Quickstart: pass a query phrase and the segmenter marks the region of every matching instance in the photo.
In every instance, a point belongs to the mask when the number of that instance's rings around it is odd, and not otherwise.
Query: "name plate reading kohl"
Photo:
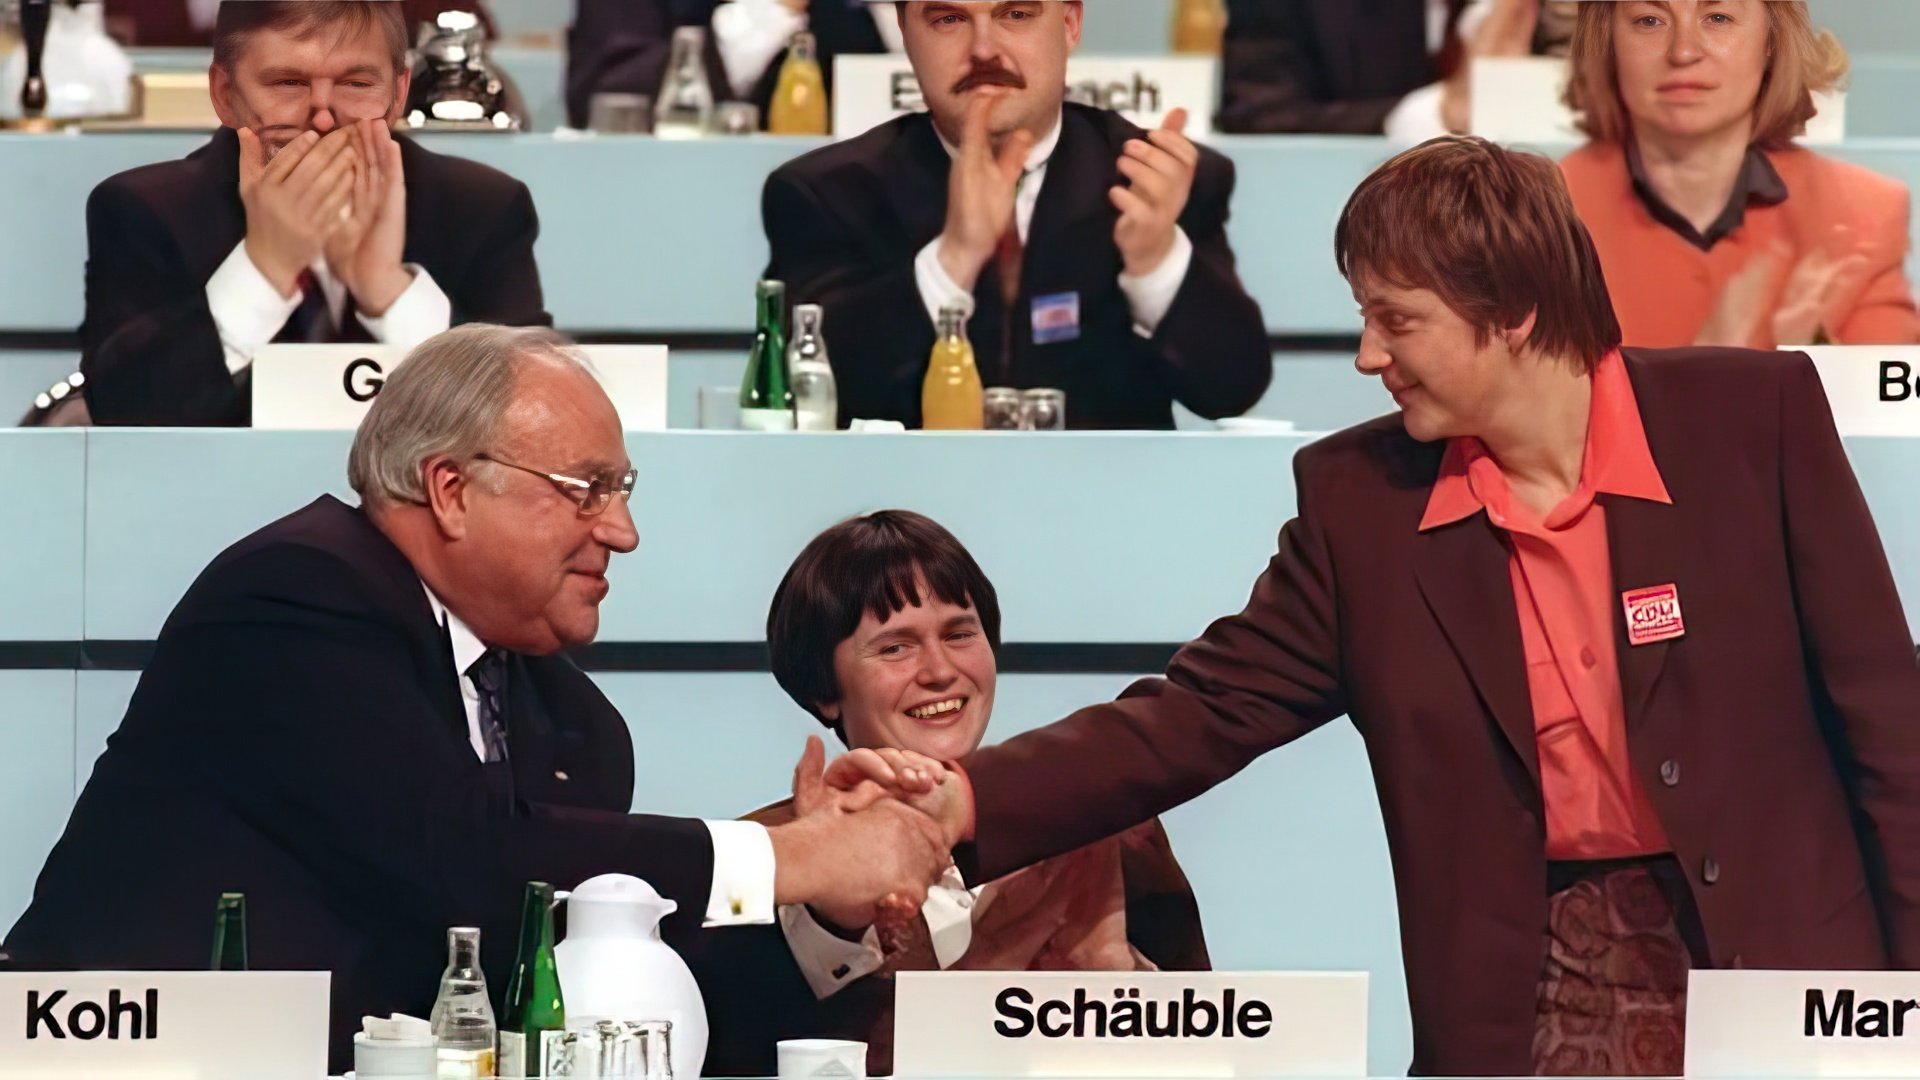
[[[0,1080],[279,1080],[322,1080],[326,1076],[330,974],[326,972],[92,972],[0,974]]]
[[[1167,113],[1182,106],[1189,111],[1187,135],[1202,138],[1211,133],[1211,120],[1215,102],[1219,61],[1214,57],[1172,56],[1106,56],[1069,57],[1065,100],[1116,111],[1143,128],[1158,127]],[[856,136],[898,116],[926,110],[922,89],[906,57],[898,54],[868,55],[841,54],[834,59],[833,133],[840,139]]]
[[[1685,1075],[1701,1077],[1920,1077],[1920,972],[1847,972],[1704,970],[1691,972],[1687,1004]]]
[[[896,979],[895,1070],[902,1077],[1039,1077],[1178,1078],[1223,1077],[1361,1077],[1366,1075],[1368,988],[1367,973],[1287,973],[901,972]]]
[[[406,349],[380,344],[272,344],[257,351],[252,366],[252,427],[261,430],[355,430],[388,377],[406,357]],[[667,424],[668,348],[662,345],[596,345],[579,347],[619,414],[624,431],[663,431]]]
[[[1790,350],[1806,352],[1815,362],[1839,433],[1844,436],[1920,437],[1920,346],[1824,346]]]

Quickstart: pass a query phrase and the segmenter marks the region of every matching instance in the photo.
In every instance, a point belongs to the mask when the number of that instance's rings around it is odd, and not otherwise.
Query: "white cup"
[[[822,1039],[781,1040],[777,1045],[778,1080],[866,1080],[866,1043],[857,1041]]]
[[[436,1046],[430,1037],[424,1041],[390,1040],[369,1040],[363,1031],[354,1036],[355,1076],[361,1080],[432,1080],[437,1074]]]

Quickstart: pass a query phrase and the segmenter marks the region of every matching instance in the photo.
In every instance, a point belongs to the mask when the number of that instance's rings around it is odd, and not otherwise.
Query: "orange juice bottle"
[[[826,135],[829,131],[827,94],[814,36],[807,32],[801,32],[794,35],[780,73],[770,106],[767,131],[772,134],[789,135]]]
[[[984,426],[983,386],[966,332],[967,309],[961,304],[952,302],[941,309],[939,334],[932,352],[922,391],[923,428],[927,430],[981,430]]]
[[[1178,0],[1175,10],[1173,32],[1173,51],[1181,54],[1220,55],[1227,18],[1223,0]]]

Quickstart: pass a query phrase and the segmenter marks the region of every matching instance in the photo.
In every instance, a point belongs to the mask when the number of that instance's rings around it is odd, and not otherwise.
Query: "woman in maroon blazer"
[[[1320,440],[1295,456],[1297,511],[1243,613],[1222,620],[1119,699],[962,759],[963,777],[926,805],[948,824],[969,874],[990,878],[1129,826],[1201,794],[1263,754],[1345,714],[1365,736],[1394,865],[1418,1073],[1677,1073],[1689,968],[1872,969],[1920,962],[1920,675],[1890,569],[1808,358],[1735,349],[1624,350],[1594,248],[1551,161],[1467,138],[1428,142],[1384,165],[1353,195],[1336,233],[1338,260],[1365,314],[1358,369],[1383,379],[1401,411]]]

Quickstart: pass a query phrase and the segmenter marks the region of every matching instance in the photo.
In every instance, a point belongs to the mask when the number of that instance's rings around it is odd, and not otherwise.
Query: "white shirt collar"
[[[1063,125],[1064,110],[1047,134],[1038,141],[1030,152],[1023,171],[1029,175],[1046,166],[1060,139]],[[939,137],[942,145],[950,157],[957,155],[958,148],[947,141],[946,137],[936,129],[936,133]]]
[[[443,603],[422,580],[423,589],[426,593],[436,621],[447,628],[451,644],[456,675],[464,677],[468,669],[487,651],[487,647],[468,626]]]

